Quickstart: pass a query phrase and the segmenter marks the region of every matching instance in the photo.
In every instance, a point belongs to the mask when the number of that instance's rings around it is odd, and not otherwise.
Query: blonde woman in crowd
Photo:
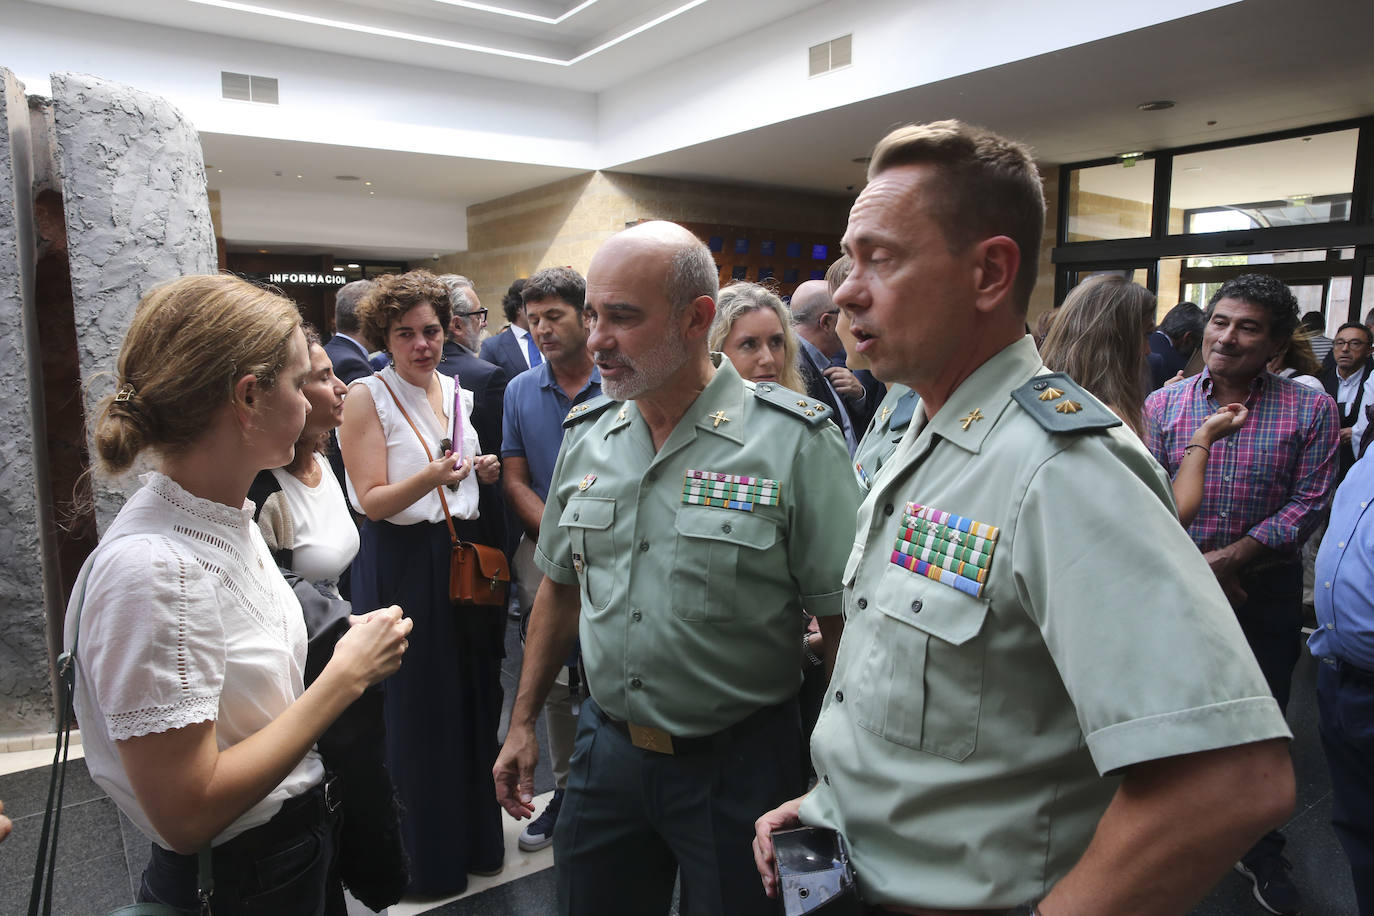
[[[772,381],[792,390],[804,393],[806,389],[798,367],[798,346],[786,307],[775,293],[756,283],[736,282],[721,289],[717,299],[715,317],[708,337],[711,351],[725,353],[742,379],[756,382]]]
[[[117,392],[102,402],[95,430],[96,451],[104,470],[118,474],[149,453],[155,467],[124,506],[88,562],[66,617],[68,648],[79,633],[75,703],[90,774],[153,844],[138,898],[198,913],[197,852],[211,845],[214,912],[342,913],[343,901],[334,871],[336,819],[314,743],[331,722],[370,686],[398,670],[411,624],[395,606],[355,619],[317,680],[303,687],[306,635],[300,604],[274,566],[245,498],[257,472],[289,463],[311,406],[302,391],[309,374],[308,349],[295,306],[285,298],[229,276],[193,276],[157,287],[140,301],[118,359]]]

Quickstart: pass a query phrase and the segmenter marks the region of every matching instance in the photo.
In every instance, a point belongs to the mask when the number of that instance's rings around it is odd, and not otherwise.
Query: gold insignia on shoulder
[[[808,409],[805,412],[805,416],[812,417],[816,415],[815,411]]]
[[[979,408],[975,408],[967,415],[959,420],[964,431],[969,430],[972,424],[977,421],[984,419],[984,416]]]
[[[718,428],[722,422],[729,422],[730,418],[726,417],[723,410],[717,410],[714,414],[710,414],[708,418],[713,420],[713,428]]]
[[[1051,401],[1059,398],[1063,396],[1063,392],[1055,387],[1050,387],[1037,396],[1040,401]]]
[[[624,421],[626,418],[626,407],[622,406],[617,415],[617,421]]]
[[[825,404],[820,403],[816,403],[812,405],[812,409],[819,412],[823,412],[827,409]]]
[[[798,400],[795,404],[799,407],[804,408],[808,406],[806,400]]]
[[[888,417],[893,411],[892,407],[883,407],[880,412],[879,424],[886,423]]]
[[[1058,412],[1064,414],[1070,414],[1079,412],[1082,408],[1080,404],[1072,400],[1067,400],[1053,408]]]

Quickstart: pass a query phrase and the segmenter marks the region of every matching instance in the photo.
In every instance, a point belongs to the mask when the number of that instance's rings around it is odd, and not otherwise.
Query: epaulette
[[[1012,398],[1046,430],[1055,433],[1098,431],[1121,425],[1121,419],[1063,372],[1036,376],[1012,393]]]
[[[597,415],[608,407],[619,402],[605,395],[598,396],[574,405],[562,421],[563,428],[569,428],[577,423]]]
[[[792,390],[771,382],[763,382],[755,385],[755,398],[797,417],[813,427],[818,426],[831,418],[832,410],[822,402],[812,400]]]

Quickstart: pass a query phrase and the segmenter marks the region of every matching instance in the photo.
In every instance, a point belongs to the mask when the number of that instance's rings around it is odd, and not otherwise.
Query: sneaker
[[[1250,880],[1253,886],[1253,895],[1257,902],[1269,912],[1283,916],[1292,916],[1301,912],[1302,902],[1300,894],[1288,874],[1292,866],[1282,855],[1268,855],[1248,861],[1244,860],[1236,863],[1235,870]]]
[[[563,789],[557,789],[545,809],[518,837],[518,848],[525,852],[534,852],[545,848],[552,843],[554,830],[558,817],[564,793]]]

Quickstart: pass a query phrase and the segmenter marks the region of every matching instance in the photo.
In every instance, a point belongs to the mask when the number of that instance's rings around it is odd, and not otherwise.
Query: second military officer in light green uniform
[[[1047,373],[1023,328],[1044,216],[1038,173],[1024,147],[956,121],[900,128],[879,144],[844,238],[854,267],[835,297],[876,377],[911,385],[921,398],[901,442],[881,467],[859,513],[856,539],[845,572],[847,626],[827,699],[812,740],[816,790],[759,819],[755,854],[766,888],[776,890],[770,833],[801,821],[840,830],[848,838],[864,899],[878,908],[925,915],[970,911],[1050,915],[1185,912],[1257,838],[1292,809],[1293,785],[1284,722],[1214,578],[1174,515],[1168,480],[1140,442],[1108,410],[1066,377]]]
[[[705,336],[713,310],[715,267],[708,250],[679,226],[652,222],[626,231],[601,248],[588,271],[590,338],[606,396],[572,411],[541,524],[536,561],[546,576],[535,604],[512,730],[496,770],[498,794],[512,813],[523,814],[532,714],[573,634],[579,635],[591,698],[583,707],[572,768],[554,841],[561,910],[568,913],[666,913],[679,867],[684,914],[772,913],[753,870],[750,848],[755,817],[804,788],[796,695],[800,682],[797,634],[803,608],[821,618],[829,646],[838,643],[843,565],[858,499],[843,441],[822,406],[780,386],[742,381],[729,362],[707,354]],[[682,296],[684,265],[702,277]]]

